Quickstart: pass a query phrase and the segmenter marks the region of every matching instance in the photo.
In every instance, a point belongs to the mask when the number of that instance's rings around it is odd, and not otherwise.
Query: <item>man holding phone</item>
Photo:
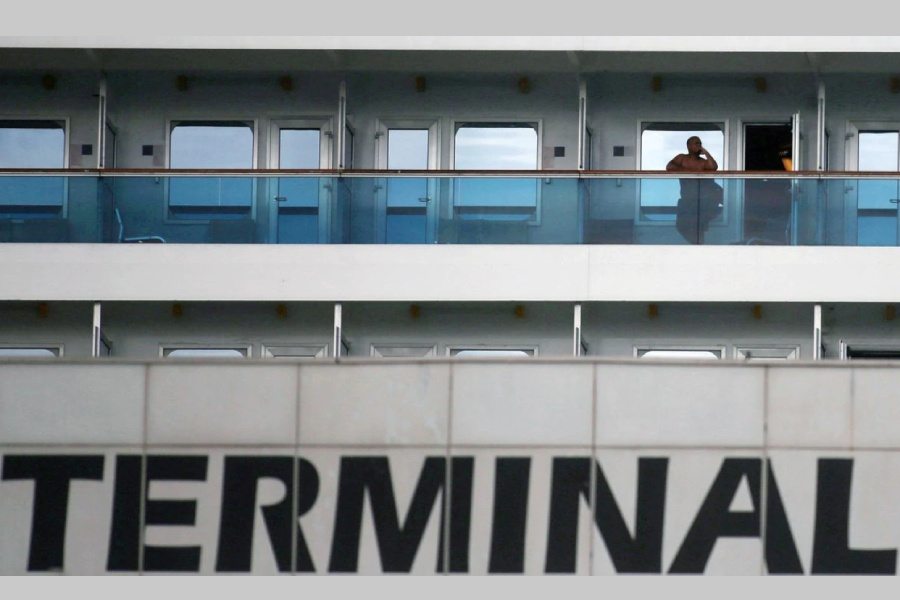
[[[681,194],[677,204],[676,228],[689,243],[699,244],[703,242],[703,236],[712,220],[722,211],[723,189],[712,179],[689,178],[680,180]],[[696,172],[715,171],[719,168],[717,162],[703,146],[699,136],[691,136],[687,141],[687,153],[675,155],[666,166],[666,171],[685,171]]]

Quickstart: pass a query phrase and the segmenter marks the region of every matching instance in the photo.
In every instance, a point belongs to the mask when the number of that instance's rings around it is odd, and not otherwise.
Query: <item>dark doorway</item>
[[[744,187],[744,243],[789,244],[789,228],[791,209],[791,181],[786,179],[747,178]],[[744,169],[749,172],[783,172],[791,169],[792,161],[792,125],[788,123],[746,124],[744,130]]]

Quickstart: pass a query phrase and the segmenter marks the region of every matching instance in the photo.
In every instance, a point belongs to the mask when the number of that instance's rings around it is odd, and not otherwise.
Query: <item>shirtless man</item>
[[[699,179],[680,179],[681,195],[677,203],[676,228],[689,243],[702,244],[705,233],[710,223],[721,211],[720,198],[721,189],[713,180]],[[694,172],[713,171],[718,170],[718,164],[708,151],[703,146],[699,137],[693,136],[687,139],[687,154],[680,154],[671,159],[666,167],[666,171],[690,171]]]
[[[671,159],[666,167],[666,171],[714,171],[718,169],[718,164],[708,151],[702,145],[701,139],[695,135],[687,139],[687,154],[680,154]]]

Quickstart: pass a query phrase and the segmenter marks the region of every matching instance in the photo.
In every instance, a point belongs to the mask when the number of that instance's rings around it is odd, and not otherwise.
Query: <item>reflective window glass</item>
[[[724,161],[724,125],[716,123],[644,123],[642,127],[640,161],[640,170],[665,171],[666,166],[673,157],[687,152],[687,140],[693,136],[698,136],[702,141],[704,147],[708,148],[722,170]],[[650,221],[674,221],[676,217],[676,209],[681,192],[678,178],[642,179],[640,187],[640,219]]]
[[[6,347],[0,349],[0,357],[58,357],[61,353],[61,349],[57,347]]]
[[[243,348],[164,348],[161,354],[165,357],[174,358],[195,358],[199,357],[206,358],[243,358],[248,356],[248,350]]]
[[[63,122],[50,120],[46,121],[10,120],[0,122],[0,168],[65,168],[65,130]]]
[[[536,170],[538,166],[538,139],[536,126],[528,123],[465,123],[458,126],[455,138],[455,170]]]
[[[170,168],[182,169],[248,169],[253,167],[253,129],[249,124],[241,122],[185,122],[174,125],[171,133]]]
[[[279,133],[279,168],[286,169],[320,169],[320,141],[321,133],[319,129],[292,129],[280,128]]]
[[[896,246],[898,241],[898,225],[897,212],[900,195],[897,179],[861,179],[858,183],[858,226],[857,243],[862,246]],[[863,171],[882,171],[897,172],[900,160],[900,131],[860,131],[858,147],[858,170]]]
[[[247,122],[179,122],[172,127],[170,143],[170,167],[174,169],[249,169],[253,167],[253,127]],[[252,179],[248,177],[194,177],[173,177],[169,179],[168,219],[243,219],[250,215],[253,198]]]
[[[428,142],[429,129],[388,129],[388,159],[387,168],[393,170],[424,170],[428,168]]]
[[[721,351],[717,350],[689,349],[638,349],[637,354],[638,358],[653,358],[676,359],[711,359],[716,360],[721,358]]]

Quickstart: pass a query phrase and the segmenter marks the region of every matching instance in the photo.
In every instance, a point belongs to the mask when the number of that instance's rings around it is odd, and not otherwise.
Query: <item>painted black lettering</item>
[[[803,570],[796,544],[784,506],[771,461],[767,461],[767,492],[768,506],[766,514],[765,558],[768,572],[772,574],[802,574]],[[755,499],[757,493],[751,489]]]
[[[139,571],[139,566],[141,525],[140,524],[142,456],[139,455],[117,455],[116,462],[112,519],[110,531],[110,538],[107,561],[107,570],[115,572],[122,571]]]
[[[146,475],[143,486],[141,474],[142,462],[140,455],[119,455],[117,459],[113,517],[111,532],[110,551],[107,564],[109,571],[131,571],[139,569],[139,557],[141,553],[141,503],[144,505],[145,525],[191,525],[195,523],[196,504],[195,500],[151,500],[146,497],[147,484],[152,481],[162,480],[177,481],[205,481],[208,461],[207,456],[148,456],[146,460]],[[201,547],[196,546],[178,547],[144,546],[142,571],[189,572],[199,572]]]
[[[222,506],[216,568],[220,572],[247,572],[251,571],[254,520],[257,503],[257,484],[260,479],[267,478],[278,480],[285,486],[286,494],[282,501],[260,508],[279,571],[288,572],[293,571],[291,547],[292,534],[296,529],[296,570],[304,572],[315,572],[311,555],[302,532],[294,519],[295,489],[294,461],[293,457],[263,456],[227,456],[224,463]],[[313,465],[308,460],[300,459],[296,462],[298,470],[297,478],[300,488],[296,516],[302,516],[314,505],[319,493],[319,476]]]
[[[64,551],[70,484],[72,480],[103,480],[104,456],[26,455],[5,455],[3,461],[2,480],[34,480],[34,496],[28,566],[28,571],[44,571],[64,568]]]
[[[446,486],[446,460],[441,457],[426,457],[404,524],[400,528],[389,465],[387,457],[344,457],[341,462],[334,530],[329,566],[329,572],[356,572],[358,563],[364,497],[368,492],[382,567],[385,572],[409,572],[412,566],[434,504],[438,495]],[[450,512],[451,522],[449,539],[450,553],[449,568],[457,572],[467,569],[471,505],[473,458],[454,458],[452,470],[453,480]],[[439,548],[443,548],[445,536],[444,525],[447,499],[442,499]],[[444,571],[443,556],[439,551],[436,571]]]
[[[762,460],[753,458],[725,459],[670,568],[670,573],[699,574],[704,572],[718,537],[760,537],[762,517],[760,506],[761,490],[760,486]],[[792,574],[802,574],[802,567],[773,471],[769,463],[767,525],[768,533],[765,554],[767,566],[771,573]],[[749,511],[729,511],[742,480],[747,480],[753,508]]]
[[[500,457],[496,458],[491,546],[488,572],[493,573],[524,573],[525,542],[531,459],[526,457],[507,458]]]
[[[853,459],[818,459],[816,514],[813,548],[812,574],[896,574],[897,549],[887,550],[858,550],[849,548],[849,518],[853,463]]]
[[[640,458],[638,464],[638,487],[635,526],[635,536],[631,536],[600,465],[596,464],[594,520],[603,538],[616,571],[620,573],[661,573],[661,559],[667,478],[668,458]],[[578,509],[580,496],[589,501],[591,460],[587,458],[555,458],[553,464],[548,541],[545,569],[549,573],[575,573],[577,547]]]
[[[464,573],[469,571],[469,546],[471,531],[471,520],[473,493],[474,457],[453,457],[450,463],[451,478],[450,485],[449,534],[448,539],[449,557],[446,563],[447,571],[451,573]],[[446,503],[442,498],[441,511],[441,524],[439,544],[438,565],[437,570],[442,571],[444,563],[444,526],[445,520],[443,516],[446,512]]]
[[[719,537],[759,537],[761,516],[758,510],[758,493],[760,477],[760,461],[756,459],[725,459],[694,520],[670,568],[670,573],[685,573],[698,574],[703,572],[716,542]],[[753,500],[753,511],[729,511],[740,484],[746,477]]]

